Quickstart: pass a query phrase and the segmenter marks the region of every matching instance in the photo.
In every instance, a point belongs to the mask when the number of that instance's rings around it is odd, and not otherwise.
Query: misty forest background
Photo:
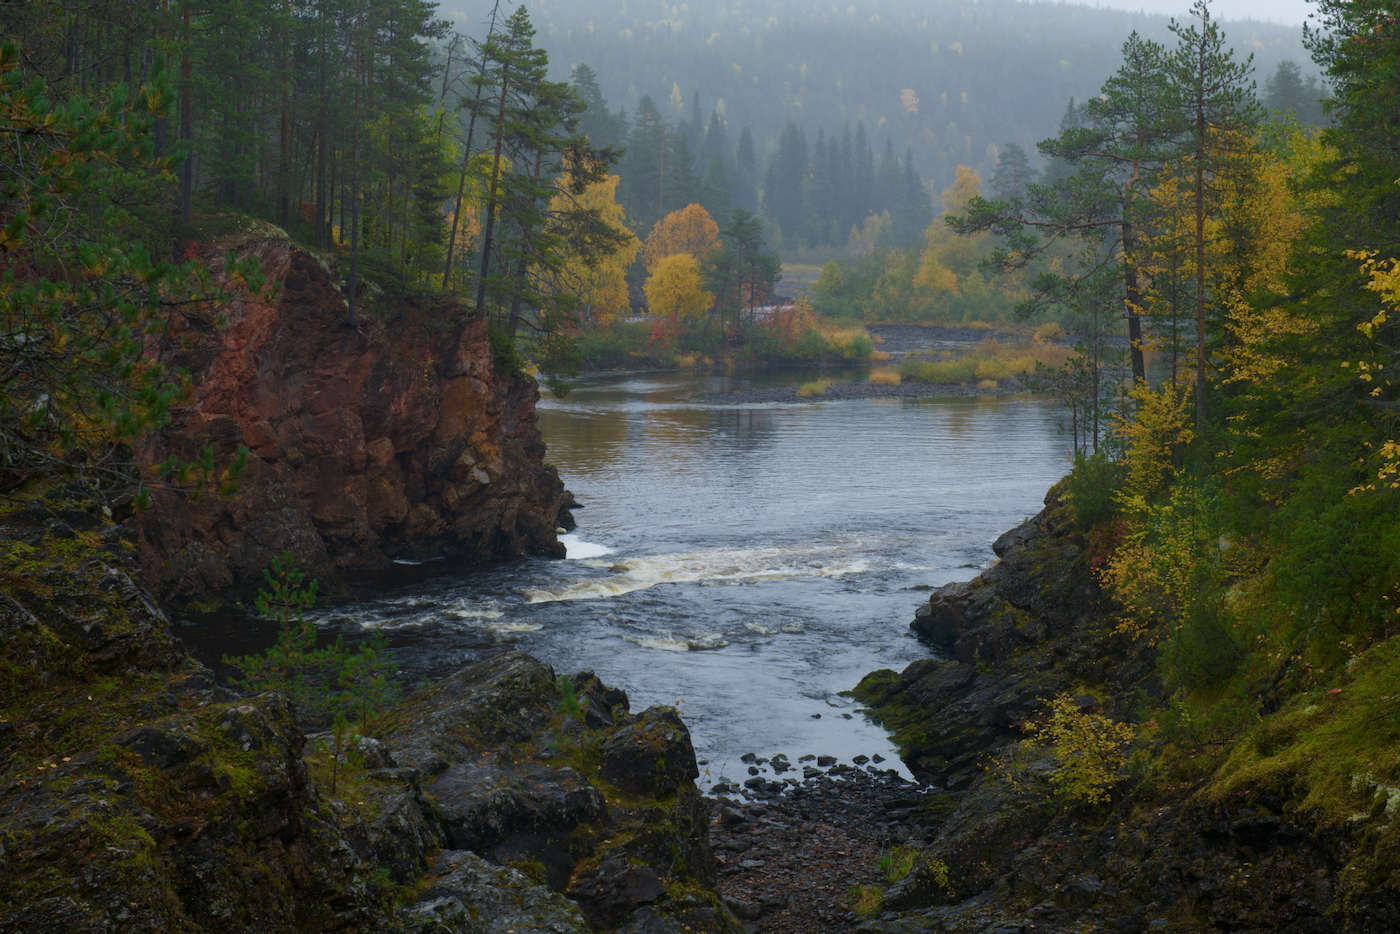
[[[537,80],[572,85],[578,101],[542,134],[585,134],[593,146],[626,153],[601,168],[618,176],[615,189],[586,198],[582,209],[603,212],[640,238],[610,256],[631,289],[603,285],[588,253],[548,284],[511,288],[511,275],[480,266],[481,209],[488,200],[493,116],[482,102],[481,42],[502,30],[514,7],[455,3],[440,8],[417,0],[213,0],[151,8],[95,2],[61,5],[42,2],[0,10],[6,34],[22,38],[21,66],[60,96],[102,96],[120,83],[134,93],[157,60],[165,61],[167,98],[155,130],[157,155],[181,157],[175,213],[149,207],[156,193],[129,191],[124,198],[140,217],[137,233],[155,252],[199,240],[192,214],[231,211],[267,218],[309,247],[350,249],[352,317],[362,274],[399,287],[457,284],[470,297],[483,272],[496,278],[481,297],[499,304],[539,303],[552,291],[582,293],[582,318],[607,318],[644,303],[641,243],[666,215],[698,202],[721,228],[736,207],[758,216],[762,245],[785,260],[788,294],[815,284],[823,264],[838,260],[845,296],[817,293],[820,310],[846,319],[1007,320],[1028,295],[1030,275],[993,281],[979,268],[992,246],[954,243],[935,218],[978,194],[1006,197],[1056,175],[1035,144],[1078,122],[1085,101],[1117,66],[1128,33],[1169,44],[1169,18],[1062,4],[887,2],[840,8],[832,5],[541,2],[527,7]],[[1253,56],[1264,102],[1319,124],[1321,90],[1297,28],[1246,21],[1227,24],[1230,44]],[[914,304],[868,298],[886,271],[914,264],[930,249],[953,277],[939,300]],[[523,164],[544,151],[516,141],[508,156]],[[754,304],[747,292],[730,304]]]

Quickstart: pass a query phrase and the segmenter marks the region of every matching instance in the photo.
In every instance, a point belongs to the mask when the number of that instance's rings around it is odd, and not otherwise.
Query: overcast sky
[[[1252,19],[1275,22],[1290,25],[1303,25],[1309,13],[1316,12],[1316,4],[1305,0],[1213,0],[1210,5],[1213,17],[1223,21],[1239,19]],[[1118,2],[1099,0],[1098,5],[1103,7],[1172,15],[1180,19],[1186,19],[1192,0],[1122,0]]]

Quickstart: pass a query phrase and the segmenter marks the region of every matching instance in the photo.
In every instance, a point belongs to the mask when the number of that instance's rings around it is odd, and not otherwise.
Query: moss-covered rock
[[[715,873],[707,837],[708,811],[691,781],[697,770],[687,730],[672,710],[629,715],[625,695],[586,672],[572,679],[570,707],[550,666],[517,652],[484,661],[410,697],[358,733],[322,734],[308,744],[290,704],[276,693],[244,698],[217,686],[209,672],[182,652],[163,613],[122,568],[130,543],[100,514],[74,507],[66,519],[45,503],[0,518],[0,933],[86,932],[533,931],[567,934],[626,922],[633,907],[693,920],[692,931],[735,932],[713,892]],[[566,899],[584,879],[617,890],[600,854],[625,853],[622,874],[633,881],[631,907],[601,913]],[[599,774],[604,749],[635,749],[648,765],[619,785]]]

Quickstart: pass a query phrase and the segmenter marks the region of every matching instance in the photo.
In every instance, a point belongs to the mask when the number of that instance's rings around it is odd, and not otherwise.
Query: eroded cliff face
[[[285,549],[326,590],[341,570],[381,566],[398,557],[536,554],[563,557],[555,528],[572,524],[562,483],[549,465],[535,425],[536,383],[527,376],[495,371],[484,315],[466,315],[454,305],[409,305],[391,320],[364,319],[355,330],[346,326],[346,302],[320,260],[275,236],[231,244],[236,254],[256,256],[276,293],[257,297],[227,278],[222,284],[235,299],[225,306],[180,318],[161,358],[191,374],[193,395],[145,452],[156,461],[170,454],[189,460],[211,445],[220,464],[230,461],[241,444],[250,448],[248,466],[232,498],[206,495],[194,501],[173,493],[158,494],[154,508],[128,521],[138,531],[144,580],[162,601],[183,601],[250,591],[260,582],[263,569]]]

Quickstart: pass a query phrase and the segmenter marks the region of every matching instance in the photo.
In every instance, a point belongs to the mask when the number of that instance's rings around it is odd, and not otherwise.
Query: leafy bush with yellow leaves
[[[1052,700],[1047,717],[1030,730],[1033,741],[1049,747],[1057,765],[1049,777],[1058,796],[1067,802],[1097,804],[1106,801],[1127,760],[1127,748],[1136,735],[1131,725],[1114,721],[1102,715],[1081,710],[1070,693],[1062,693]]]

